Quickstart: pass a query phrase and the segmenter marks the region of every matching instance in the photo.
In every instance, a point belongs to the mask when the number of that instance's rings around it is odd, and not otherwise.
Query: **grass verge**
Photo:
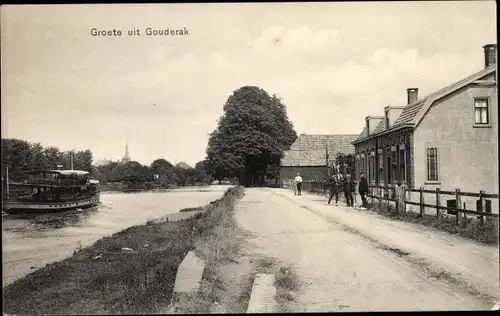
[[[257,262],[257,267],[253,276],[258,273],[269,274],[274,274],[274,285],[276,289],[276,294],[275,298],[277,310],[274,312],[283,313],[290,313],[294,312],[293,305],[297,298],[297,294],[301,288],[301,282],[298,275],[293,267],[294,266],[282,264],[273,258],[262,258]]]
[[[296,301],[296,293],[300,288],[300,284],[299,277],[291,265],[286,267],[280,267],[275,275],[276,300],[278,311],[276,312],[285,313],[294,312],[291,309],[291,303]]]
[[[239,240],[237,232],[237,226],[233,217],[235,201],[243,196],[243,187],[237,187],[225,198],[217,201],[209,205],[194,224],[193,229],[193,234],[196,254],[205,261],[205,267],[199,291],[196,295],[173,303],[172,311],[176,313],[207,313],[217,311],[217,307],[225,290],[222,277],[220,274],[221,267],[229,263],[236,263],[239,255]]]
[[[375,212],[387,217],[398,220],[413,223],[420,224],[453,234],[456,234],[471,239],[487,244],[498,244],[499,240],[498,232],[495,232],[493,221],[485,220],[483,225],[476,217],[469,216],[464,219],[462,215],[458,224],[457,224],[455,215],[442,214],[439,219],[434,215],[430,215],[426,214],[422,217],[419,213],[411,212],[407,212],[404,214],[398,214],[391,205],[387,205],[385,202],[379,203],[375,202],[372,208]]]
[[[148,314],[161,312],[171,299],[177,270],[184,257],[203,238],[214,243],[217,247],[200,248],[213,261],[211,252],[217,249],[215,259],[220,260],[231,255],[233,248],[221,244],[223,240],[213,238],[219,230],[219,224],[226,220],[226,209],[231,207],[243,188],[236,187],[228,190],[222,198],[210,204],[206,213],[198,214],[192,218],[177,222],[156,222],[149,219],[146,225],[134,226],[108,237],[104,237],[91,246],[83,249],[65,260],[48,265],[18,280],[4,288],[4,312],[11,315],[82,314]],[[193,239],[193,226],[199,237]]]

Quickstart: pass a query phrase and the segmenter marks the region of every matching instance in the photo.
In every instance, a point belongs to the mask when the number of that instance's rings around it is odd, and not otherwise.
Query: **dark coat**
[[[350,182],[350,191],[355,193],[356,191],[356,181],[354,181],[351,177]]]
[[[367,179],[364,177],[363,176],[360,180],[359,185],[359,189],[358,189],[360,194],[363,193],[368,193],[368,186]]]
[[[329,179],[329,183],[330,189],[334,192],[338,192],[339,190],[340,184],[338,180],[335,176],[333,176]]]
[[[349,193],[353,192],[352,187],[353,189],[353,182],[352,178],[350,179],[344,178],[343,181],[343,188],[345,192]]]

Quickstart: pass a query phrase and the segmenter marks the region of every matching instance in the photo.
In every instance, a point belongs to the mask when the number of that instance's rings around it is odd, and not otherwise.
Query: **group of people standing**
[[[339,194],[343,193],[348,207],[352,207],[354,206],[356,190],[356,182],[353,178],[349,173],[334,173],[330,178],[328,182],[330,189],[328,201],[329,205],[335,196],[335,205],[338,206]],[[368,184],[363,172],[360,175],[359,185],[357,185],[357,190],[361,197],[362,203],[362,208],[367,208],[367,203],[366,196],[368,192]],[[301,195],[302,188],[302,184],[303,180],[299,172],[294,179],[294,195]]]
[[[343,193],[348,207],[354,207],[354,200],[353,193],[355,197],[356,191],[356,182],[350,174],[337,173],[332,175],[329,180],[330,191],[329,198],[327,203],[330,204],[334,196],[335,198],[335,205],[338,206],[339,193]],[[363,172],[361,176],[357,190],[361,197],[362,203],[362,208],[367,208],[367,204],[366,195],[368,192],[368,184]]]

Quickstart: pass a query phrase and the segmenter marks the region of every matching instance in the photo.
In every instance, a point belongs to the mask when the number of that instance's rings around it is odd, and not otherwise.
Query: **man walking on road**
[[[295,185],[296,187],[297,193],[300,197],[301,193],[301,189],[302,181],[303,181],[301,175],[300,177],[300,173],[297,173],[297,175],[294,180]]]
[[[331,185],[330,189],[330,193],[328,201],[328,203],[329,205],[332,199],[334,195],[335,197],[335,205],[338,206],[338,201],[340,186],[339,188],[339,183],[337,175],[334,174],[330,179],[330,185]]]
[[[343,188],[344,186],[344,194],[346,199],[346,203],[348,207],[354,206],[353,200],[352,191],[353,182],[351,177],[350,174],[347,174],[345,178]]]
[[[362,203],[362,208],[366,209],[367,208],[367,204],[366,195],[368,192],[368,185],[367,180],[363,172],[361,172],[360,177],[361,177],[360,180],[358,188],[358,191],[361,197]]]

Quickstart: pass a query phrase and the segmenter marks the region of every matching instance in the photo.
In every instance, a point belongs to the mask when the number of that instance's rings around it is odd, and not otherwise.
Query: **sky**
[[[184,161],[193,166],[204,158],[209,134],[217,127],[217,120],[223,113],[223,105],[234,91],[243,86],[256,86],[281,97],[298,134],[360,134],[366,115],[382,115],[384,105],[406,105],[406,88],[419,87],[419,96],[424,96],[484,68],[483,45],[496,43],[496,3],[492,1],[428,2],[251,3],[243,4],[121,4],[9,6],[1,6],[1,72],[2,138],[17,138],[67,150],[92,150],[95,159],[122,159],[127,140],[131,159],[147,165],[157,158],[164,158],[173,163]],[[173,29],[188,30],[185,35],[147,36],[144,31],[149,27],[156,30]],[[122,36],[92,36],[91,28],[122,31]],[[140,30],[140,36],[128,36],[127,30]]]

